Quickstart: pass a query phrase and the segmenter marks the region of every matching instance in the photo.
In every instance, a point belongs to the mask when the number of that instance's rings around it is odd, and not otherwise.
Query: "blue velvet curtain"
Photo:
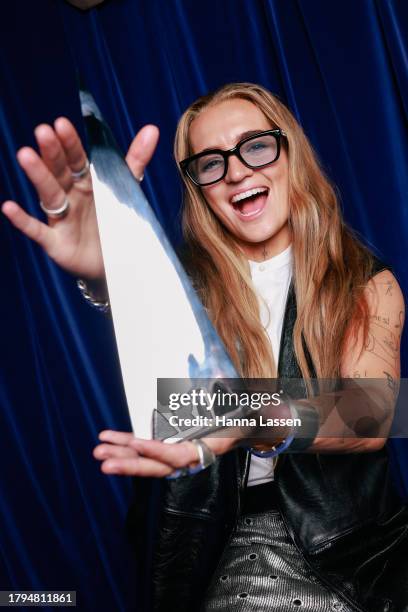
[[[161,128],[161,143],[143,182],[146,193],[174,242],[179,242],[180,184],[172,157],[172,139],[180,112],[196,97],[224,83],[234,81],[257,81],[279,94],[297,116],[341,194],[345,218],[394,270],[407,296],[408,278],[404,258],[407,252],[407,226],[408,4],[403,0],[221,0],[209,3],[192,0],[113,0],[85,14],[61,2],[18,0],[2,5],[0,25],[0,201],[10,197],[22,203],[30,213],[42,216],[34,193],[15,161],[15,151],[24,144],[33,144],[32,128],[40,122],[51,122],[59,115],[69,116],[82,132],[77,92],[77,75],[88,83],[124,152],[138,128],[149,121]],[[129,429],[111,321],[90,310],[79,296],[73,282],[3,218],[0,222],[2,347],[1,352],[0,589],[75,589],[80,610],[142,610],[137,575],[125,531],[125,515],[133,493],[130,479],[102,476],[91,454],[101,428]],[[404,490],[408,492],[408,450],[404,440],[391,443],[396,477]],[[403,375],[407,375],[407,342],[403,341]]]

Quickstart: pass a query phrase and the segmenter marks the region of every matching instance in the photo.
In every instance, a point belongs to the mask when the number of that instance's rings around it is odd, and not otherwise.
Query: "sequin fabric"
[[[232,610],[236,612],[263,612],[271,610],[281,612],[352,612],[351,608],[334,593],[329,591],[311,571],[288,535],[281,517],[278,511],[270,511],[265,513],[242,516],[229,544],[224,553],[207,593],[201,612],[224,612]]]

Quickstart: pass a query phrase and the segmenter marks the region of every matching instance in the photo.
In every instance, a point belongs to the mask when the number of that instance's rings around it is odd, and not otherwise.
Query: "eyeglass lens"
[[[277,139],[273,134],[266,134],[255,137],[241,144],[239,148],[239,153],[243,160],[250,166],[255,168],[261,166],[271,163],[276,160],[278,148]],[[188,168],[189,173],[199,184],[204,185],[221,179],[224,175],[226,159],[220,154],[210,153],[203,155],[196,159],[191,161]]]

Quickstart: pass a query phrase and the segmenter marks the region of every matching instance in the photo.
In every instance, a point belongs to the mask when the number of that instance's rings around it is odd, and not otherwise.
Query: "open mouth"
[[[236,213],[242,218],[250,219],[260,214],[265,207],[267,198],[269,191],[268,187],[257,187],[235,195],[232,197],[231,202]]]

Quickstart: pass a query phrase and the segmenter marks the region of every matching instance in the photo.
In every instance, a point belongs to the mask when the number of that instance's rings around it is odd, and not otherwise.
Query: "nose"
[[[236,155],[231,155],[228,160],[228,170],[226,175],[224,179],[226,183],[233,183],[242,181],[245,178],[253,174],[253,170],[242,163],[240,159]]]

